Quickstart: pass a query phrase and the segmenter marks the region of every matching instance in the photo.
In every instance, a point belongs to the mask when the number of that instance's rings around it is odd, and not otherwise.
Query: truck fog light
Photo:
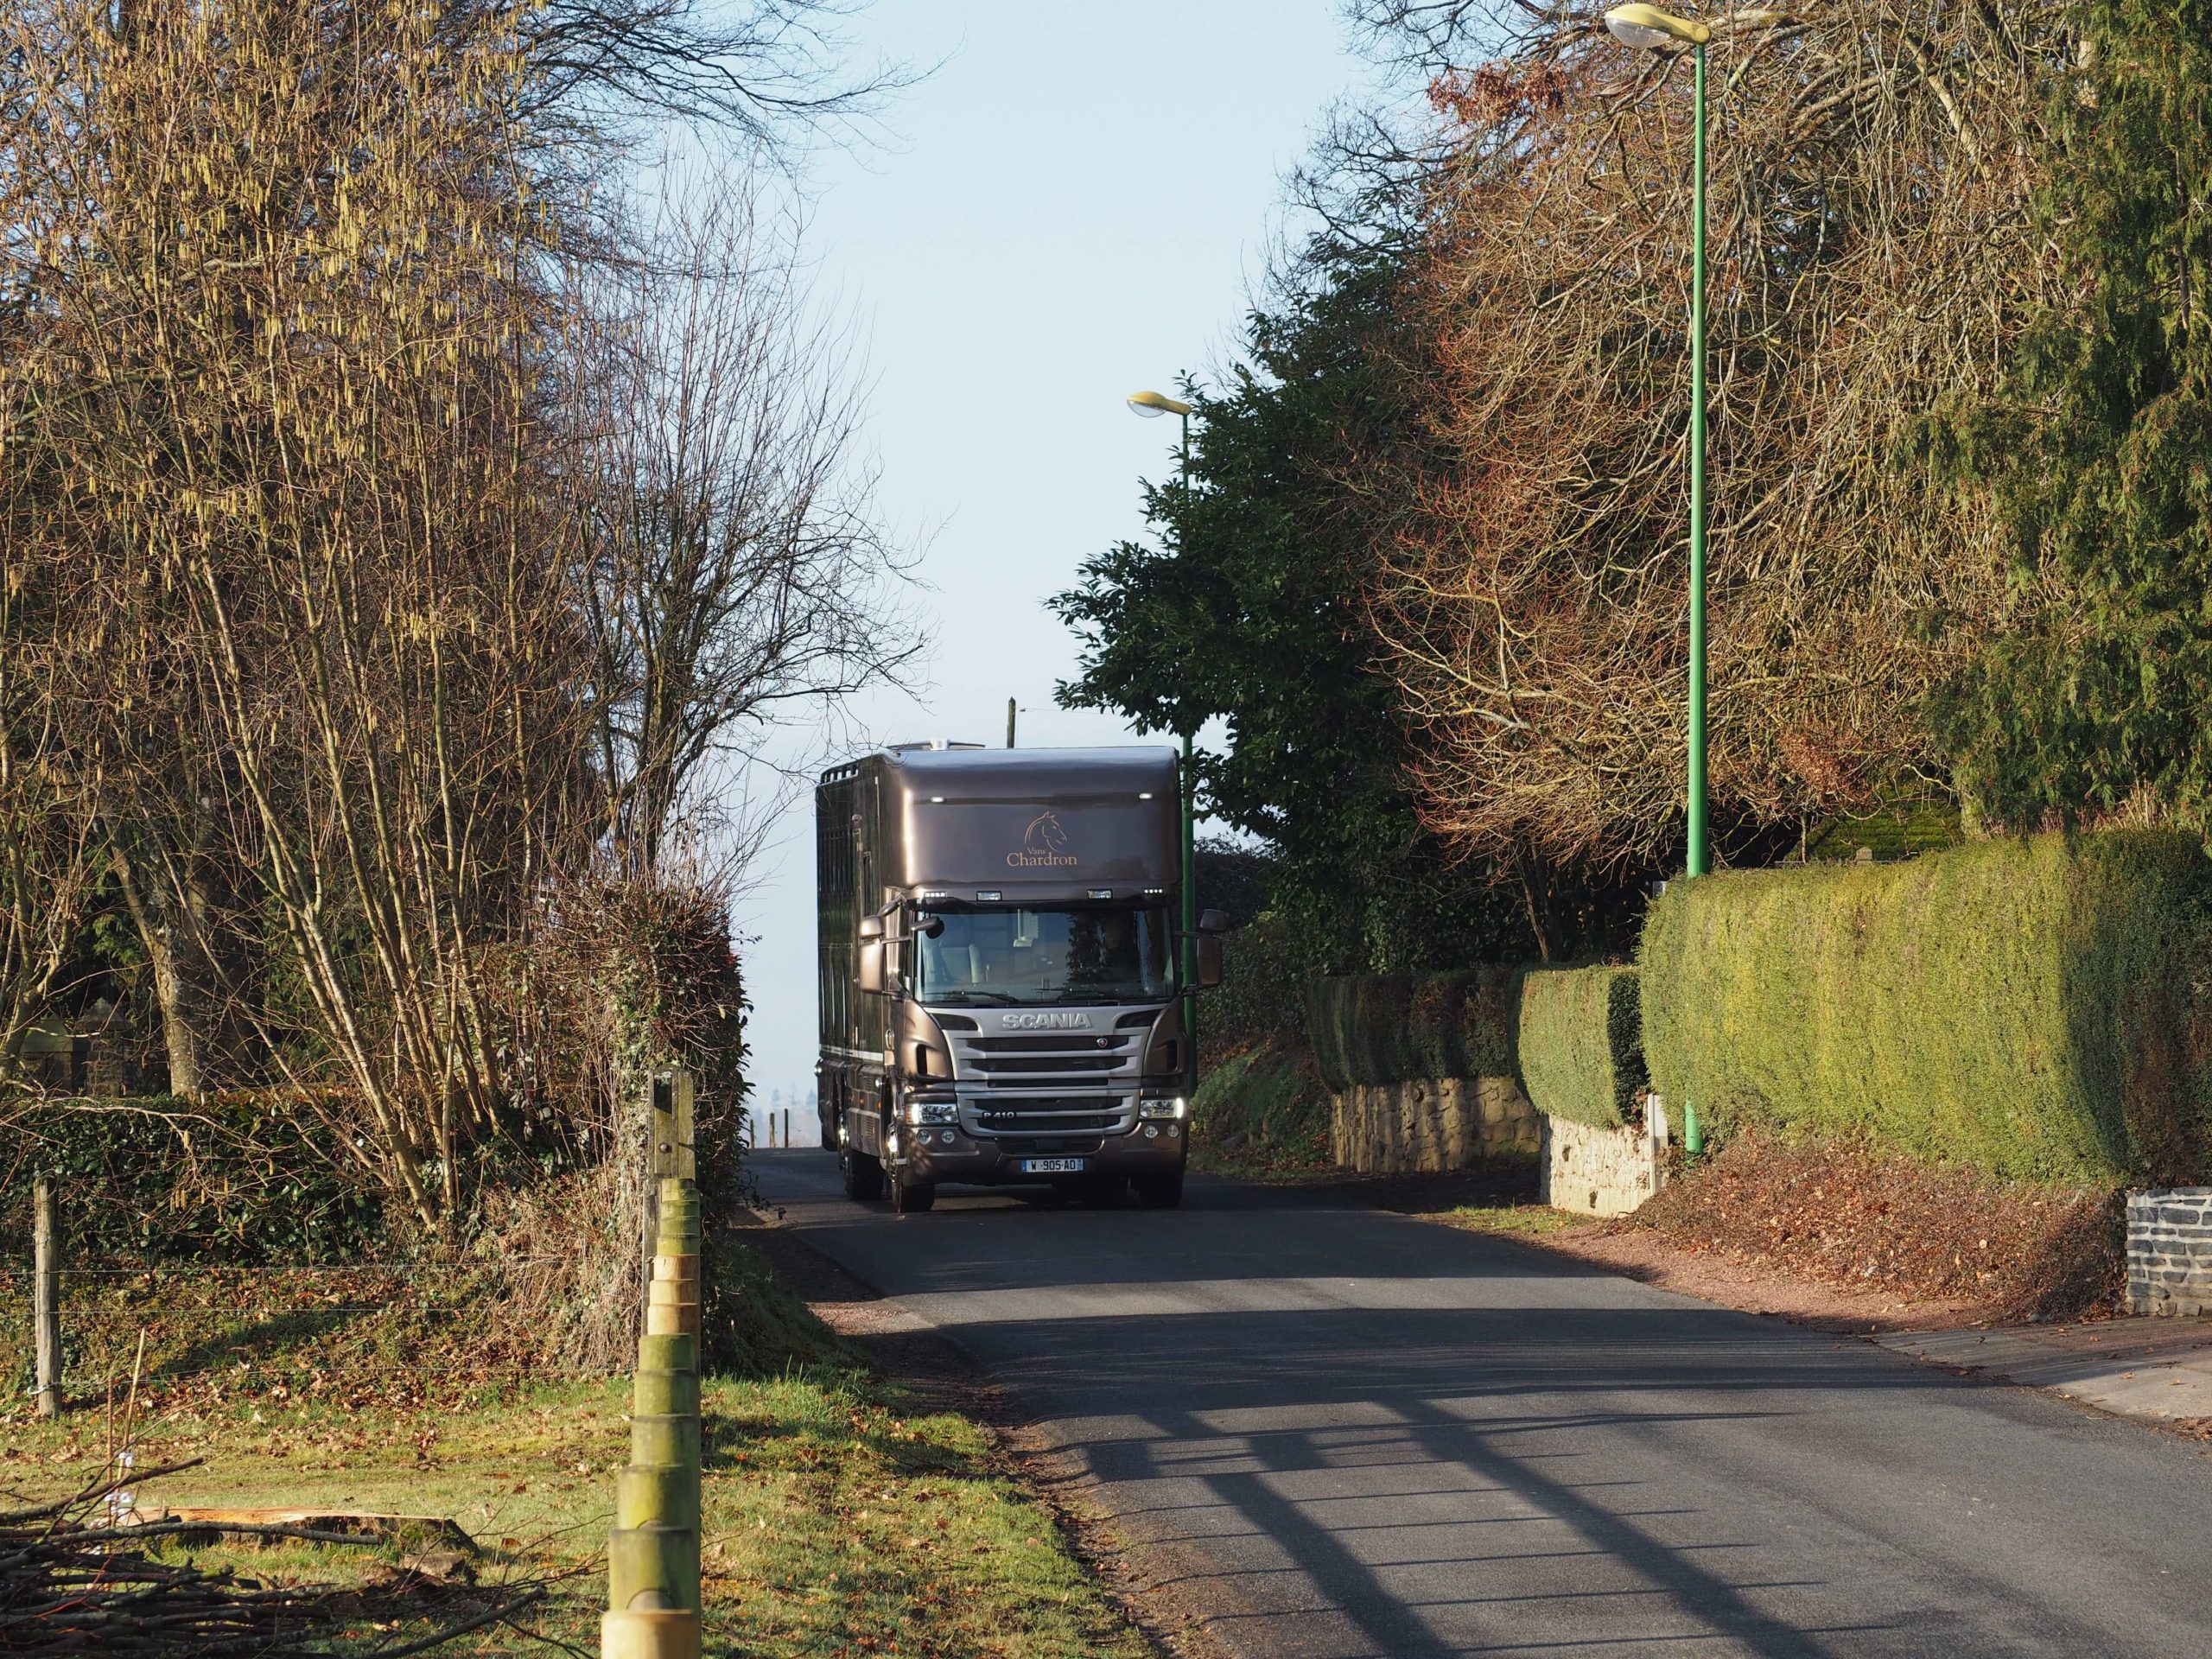
[[[948,1128],[942,1131],[938,1137],[940,1143],[950,1147],[955,1144],[957,1138],[956,1133],[952,1130]]]
[[[1164,1098],[1149,1098],[1140,1100],[1139,1117],[1147,1119],[1180,1120],[1187,1115],[1187,1102],[1183,1096]]]
[[[1153,1123],[1147,1123],[1144,1125],[1142,1132],[1145,1138],[1149,1139],[1157,1139],[1160,1133],[1159,1127]]]
[[[1169,1139],[1177,1138],[1179,1135],[1179,1126],[1171,1122],[1166,1128],[1166,1134]]]

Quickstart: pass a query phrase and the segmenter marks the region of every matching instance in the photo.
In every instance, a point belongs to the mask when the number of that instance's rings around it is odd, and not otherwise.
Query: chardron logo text
[[[1044,1013],[1025,1014],[1015,1013],[1002,1015],[1001,1027],[1010,1030],[1049,1030],[1088,1029],[1091,1024],[1090,1015],[1079,1013]]]
[[[1079,860],[1065,852],[1068,836],[1054,813],[1046,810],[1032,821],[1025,830],[1023,849],[1006,855],[1007,866],[1018,868],[1077,866]]]

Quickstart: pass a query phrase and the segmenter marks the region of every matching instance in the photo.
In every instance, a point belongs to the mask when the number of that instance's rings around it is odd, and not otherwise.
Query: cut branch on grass
[[[264,1586],[226,1568],[211,1570],[161,1554],[161,1545],[207,1532],[355,1546],[380,1541],[304,1528],[177,1522],[107,1524],[105,1505],[118,1491],[196,1465],[194,1459],[143,1471],[117,1471],[111,1461],[99,1479],[62,1498],[0,1514],[0,1653],[45,1656],[118,1655],[163,1659],[207,1653],[282,1656],[352,1652],[389,1659],[423,1652],[521,1615],[545,1600],[550,1580],[523,1579],[490,1591],[442,1586],[404,1572],[379,1584]],[[397,1623],[410,1627],[396,1637],[367,1636]]]

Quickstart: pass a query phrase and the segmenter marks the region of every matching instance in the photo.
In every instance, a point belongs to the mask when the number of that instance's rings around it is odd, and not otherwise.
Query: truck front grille
[[[1096,1135],[1087,1138],[1064,1137],[1046,1138],[1029,1137],[1001,1139],[996,1143],[1005,1154],[1023,1155],[1082,1155],[1098,1153],[1103,1143]]]
[[[1106,1132],[1118,1128],[1122,1117],[1116,1103],[1109,1098],[1091,1103],[1019,1102],[982,1107],[976,1111],[976,1124],[984,1130],[997,1135],[1027,1133]]]
[[[1085,1054],[1081,1055],[1033,1055],[980,1058],[971,1062],[972,1067],[988,1081],[1001,1081],[1018,1077],[1025,1081],[1041,1076],[1111,1071],[1126,1064],[1126,1056]]]
[[[1089,1032],[987,1035],[948,1032],[958,1081],[987,1089],[1052,1093],[1097,1090],[1103,1088],[1134,1090],[1139,1083],[1144,1033],[1133,1028],[1108,1033]],[[1046,1108],[1026,1099],[1007,1103],[1026,1112]],[[1119,1103],[1109,1099],[1091,1109],[1116,1112]]]

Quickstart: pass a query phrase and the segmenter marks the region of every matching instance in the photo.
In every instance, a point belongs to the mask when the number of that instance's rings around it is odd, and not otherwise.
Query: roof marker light
[[[1136,798],[1141,800],[1150,800],[1154,798],[1152,791],[1141,791]]]
[[[1002,893],[1000,889],[977,890],[976,898],[979,901],[991,902],[1001,900]]]

